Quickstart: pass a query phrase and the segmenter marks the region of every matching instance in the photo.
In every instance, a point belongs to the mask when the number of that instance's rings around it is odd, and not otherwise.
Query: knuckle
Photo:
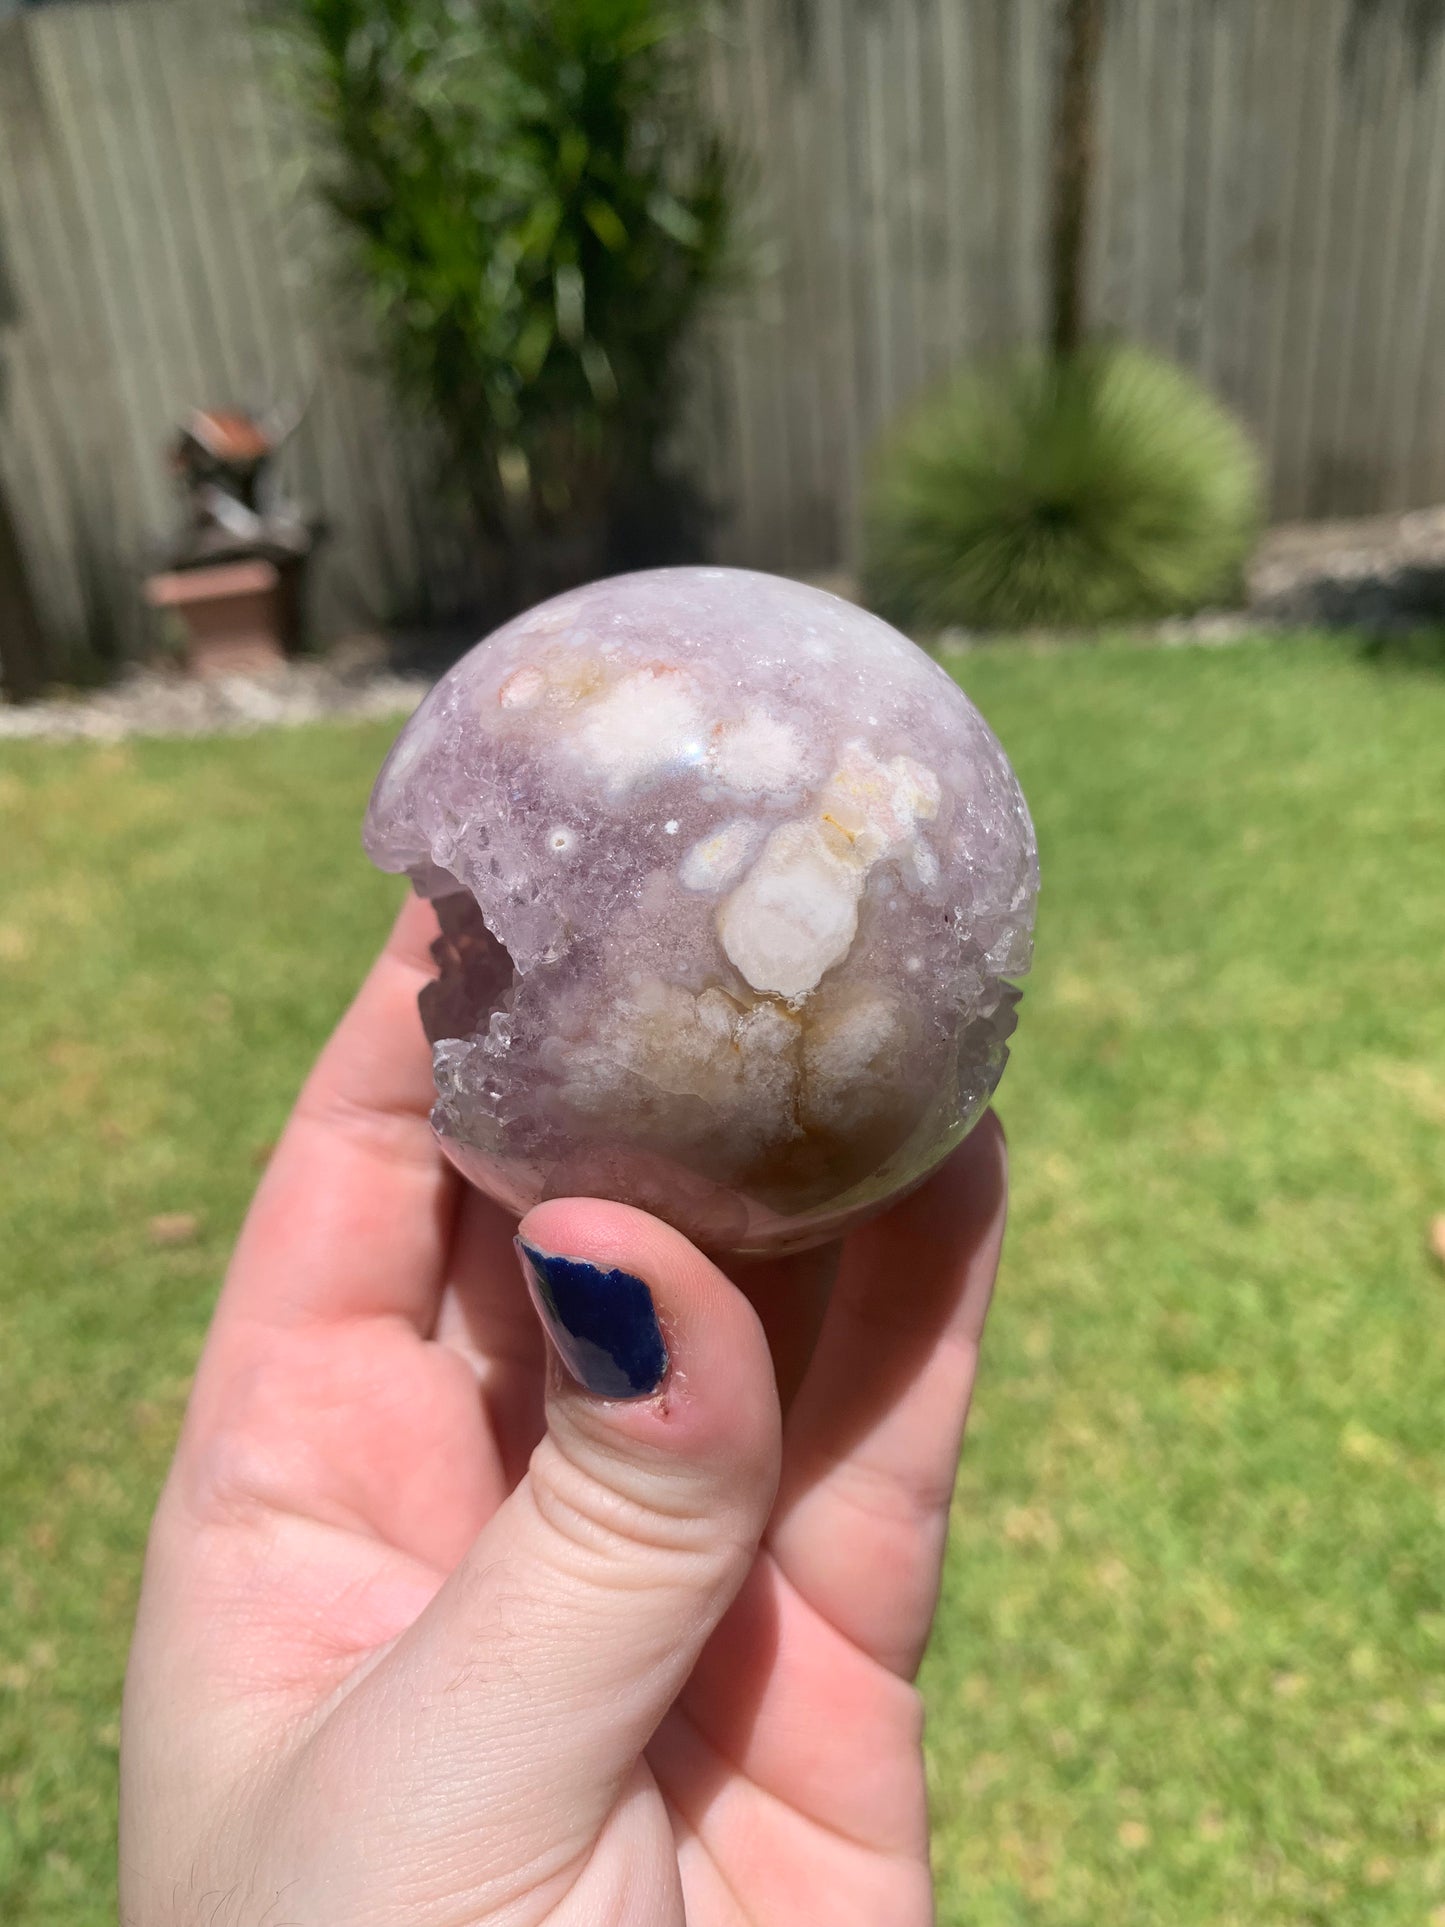
[[[857,1457],[837,1462],[829,1477],[832,1494],[848,1511],[873,1530],[889,1532],[906,1541],[930,1540],[947,1523],[957,1472],[952,1463],[940,1468],[911,1468],[906,1475]]]
[[[651,1474],[624,1460],[593,1453],[573,1455],[550,1433],[535,1450],[529,1473],[530,1495],[557,1557],[566,1564],[570,1575],[584,1577],[593,1584],[630,1590],[668,1587],[708,1591],[733,1575],[752,1558],[757,1538],[735,1508],[717,1502],[717,1497],[662,1475]]]

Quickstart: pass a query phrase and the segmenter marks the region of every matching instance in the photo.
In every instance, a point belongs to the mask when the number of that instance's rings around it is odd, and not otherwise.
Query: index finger
[[[850,1237],[822,1335],[785,1431],[783,1479],[768,1543],[789,1581],[838,1631],[905,1678],[915,1672],[934,1612],[954,1478],[986,1314],[1000,1254],[1006,1209],[1007,1167],[1003,1133],[991,1112],[923,1188]]]
[[[367,1316],[397,1315],[429,1331],[440,1294],[459,1182],[437,1147],[428,1119],[433,1096],[431,1056],[417,1009],[418,991],[435,975],[428,948],[438,929],[431,903],[409,896],[385,947],[320,1057],[303,1089],[248,1214],[221,1299],[220,1317],[283,1327]]]

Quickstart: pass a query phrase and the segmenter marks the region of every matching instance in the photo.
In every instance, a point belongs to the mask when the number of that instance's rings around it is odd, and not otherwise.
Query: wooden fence
[[[164,458],[167,439],[192,406],[305,402],[305,419],[285,458],[288,483],[325,516],[331,532],[318,558],[321,626],[330,633],[444,594],[457,560],[424,443],[391,404],[324,272],[325,238],[299,190],[299,155],[268,85],[259,34],[242,0],[88,0],[0,20],[0,262],[17,322],[0,337],[9,372],[0,425],[0,468],[27,545],[41,603],[59,630],[76,630],[97,600],[132,642],[142,620],[138,578],[175,524],[178,512]]]
[[[159,454],[170,427],[191,404],[310,397],[290,461],[295,485],[328,515],[321,612],[327,630],[448,595],[464,563],[426,444],[392,406],[316,270],[325,242],[297,190],[299,154],[271,96],[244,0],[91,0],[0,19],[0,261],[15,319],[0,335],[10,380],[0,463],[45,605],[57,622],[78,622],[97,569],[135,574],[174,514]],[[1418,0],[1110,0],[1101,88],[1100,192],[1089,279],[1093,320],[1177,355],[1245,414],[1266,449],[1276,512],[1288,516],[1359,512],[1445,499],[1445,54]],[[1056,0],[733,0],[709,54],[712,106],[754,158],[757,224],[772,257],[771,271],[712,325],[692,415],[696,454],[722,511],[716,546],[723,559],[801,571],[846,564],[853,552],[857,489],[876,435],[919,390],[962,357],[1037,338],[1043,319],[1048,120],[1056,46]],[[114,599],[131,622],[134,591]]]

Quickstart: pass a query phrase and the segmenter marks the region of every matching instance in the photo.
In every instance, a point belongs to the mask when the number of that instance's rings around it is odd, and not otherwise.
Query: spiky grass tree
[[[949,628],[1075,627],[1154,617],[1196,609],[1235,591],[1260,521],[1260,470],[1251,441],[1240,425],[1185,371],[1138,350],[1105,346],[1081,349],[1063,363],[1046,354],[967,372],[905,421],[884,456],[868,506],[866,586],[872,604],[895,623],[924,633]]]
[[[1049,308],[1045,345],[988,368],[966,370],[906,419],[883,447],[864,507],[864,585],[871,602],[895,622],[923,633],[948,628],[1079,627],[1186,612],[1235,591],[1258,526],[1261,470],[1244,429],[1188,374],[1144,352],[1089,339],[1086,281],[1095,170],[1097,77],[1104,35],[1104,0],[1060,0],[1060,49],[1054,109],[1047,269]]]

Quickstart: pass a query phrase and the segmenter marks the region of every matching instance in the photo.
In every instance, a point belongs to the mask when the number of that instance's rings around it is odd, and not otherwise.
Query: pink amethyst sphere
[[[602,581],[536,607],[476,646],[437,684],[398,737],[376,781],[363,836],[373,862],[409,876],[439,914],[438,976],[420,998],[438,1088],[433,1123],[450,1158],[478,1187],[518,1214],[546,1196],[601,1195],[648,1208],[714,1251],[783,1252],[828,1239],[918,1183],[967,1134],[1000,1080],[1019,994],[1010,981],[1028,969],[1038,877],[1036,842],[1025,801],[999,742],[947,673],[899,632],[844,600],[785,579],[721,568],[673,568]]]

